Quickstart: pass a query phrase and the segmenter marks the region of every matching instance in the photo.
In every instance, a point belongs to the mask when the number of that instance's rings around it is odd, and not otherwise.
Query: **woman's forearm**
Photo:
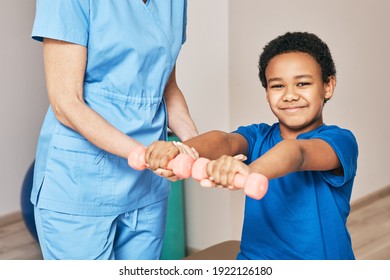
[[[78,45],[45,38],[44,45],[44,55],[46,82],[49,100],[54,113],[59,122],[83,135],[86,139],[95,145],[104,150],[119,156],[126,158],[133,147],[140,144],[138,142],[118,130],[110,124],[101,116],[86,104],[83,97],[83,89],[87,52],[86,48]]]

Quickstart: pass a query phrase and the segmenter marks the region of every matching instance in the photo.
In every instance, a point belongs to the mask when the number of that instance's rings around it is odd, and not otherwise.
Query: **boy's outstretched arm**
[[[228,155],[233,156],[239,154],[247,154],[248,149],[248,145],[246,139],[241,135],[237,133],[228,133],[221,131],[214,130],[188,140],[183,142],[190,147],[194,147],[197,151],[201,157],[205,157],[212,160],[216,159],[224,155]]]
[[[257,160],[250,165],[254,170],[261,173],[270,179],[281,177],[292,172],[312,170],[313,171],[325,171],[332,170],[336,173],[342,172],[342,170],[339,159],[336,153],[330,145],[326,141],[319,139],[300,140],[294,139],[288,139],[280,142]]]
[[[235,174],[239,173],[243,175],[247,175],[253,172],[261,173],[269,179],[279,178],[292,172],[310,170],[325,171],[332,170],[335,174],[342,175],[342,168],[338,156],[330,145],[323,140],[319,139],[302,140],[288,139],[280,142],[266,153],[256,160],[252,162],[249,166],[237,160],[224,156],[213,162],[213,164],[208,166],[207,171],[208,175],[212,177],[215,184],[227,187],[232,186]]]
[[[239,134],[235,133],[228,133],[214,130],[200,135],[183,142],[187,146],[195,149],[199,154],[199,156],[211,159],[216,159],[223,155],[227,155],[246,154],[247,152],[248,146],[245,138]],[[148,164],[150,169],[155,170],[161,168],[165,169],[169,161],[179,154],[180,152],[179,148],[175,146],[173,142],[157,141],[149,146],[146,151],[145,159]]]

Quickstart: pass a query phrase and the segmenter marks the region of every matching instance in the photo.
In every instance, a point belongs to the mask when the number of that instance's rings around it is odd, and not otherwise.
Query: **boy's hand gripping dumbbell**
[[[268,179],[264,175],[257,173],[252,173],[247,176],[240,174],[236,174],[234,178],[234,187],[239,188],[243,188],[245,192],[249,197],[259,200],[265,195],[268,189]],[[200,181],[204,180],[209,178],[207,171],[207,166],[210,162],[210,160],[205,158],[201,157],[194,162],[192,168],[192,176],[195,180]]]

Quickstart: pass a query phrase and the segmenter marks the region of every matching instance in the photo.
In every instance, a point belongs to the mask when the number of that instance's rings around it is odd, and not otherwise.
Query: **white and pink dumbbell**
[[[268,189],[268,179],[264,175],[257,173],[252,173],[246,176],[240,174],[236,174],[234,178],[234,187],[244,189],[245,194],[254,199],[259,200],[263,198],[266,193]],[[192,170],[192,177],[196,180],[200,182],[203,180],[207,180],[209,177],[206,170],[207,166],[210,161],[209,159],[204,158],[200,157],[193,163]]]
[[[167,168],[173,172],[176,176],[180,178],[185,179],[190,177],[192,172],[192,167],[195,160],[190,156],[186,154],[179,154],[173,159],[169,162]],[[128,157],[128,163],[131,168],[138,170],[143,170],[147,167],[145,159],[145,153],[146,149],[142,146],[138,146],[131,151]]]

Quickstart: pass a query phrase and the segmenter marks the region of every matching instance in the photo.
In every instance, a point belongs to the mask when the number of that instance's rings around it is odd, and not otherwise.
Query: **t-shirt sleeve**
[[[267,125],[263,124],[251,124],[253,125],[245,126],[241,126],[231,133],[237,133],[241,135],[246,139],[248,146],[247,160],[244,163],[249,164],[255,160],[259,157],[259,152],[257,148],[255,148],[259,145],[255,145],[257,144],[259,139],[263,139],[265,132],[268,131],[269,127]]]
[[[32,34],[32,38],[38,41],[43,41],[43,38],[50,38],[77,44],[84,46],[87,46],[88,40],[89,18],[89,0],[37,0],[36,5],[36,11]]]
[[[339,128],[325,131],[319,133],[315,138],[319,138],[327,142],[333,149],[337,155],[340,161],[341,165],[343,169],[343,176],[338,176],[330,171],[322,172],[324,178],[327,182],[333,186],[338,187],[342,186],[355,177],[357,169],[358,147],[357,141],[351,131],[344,129]]]

